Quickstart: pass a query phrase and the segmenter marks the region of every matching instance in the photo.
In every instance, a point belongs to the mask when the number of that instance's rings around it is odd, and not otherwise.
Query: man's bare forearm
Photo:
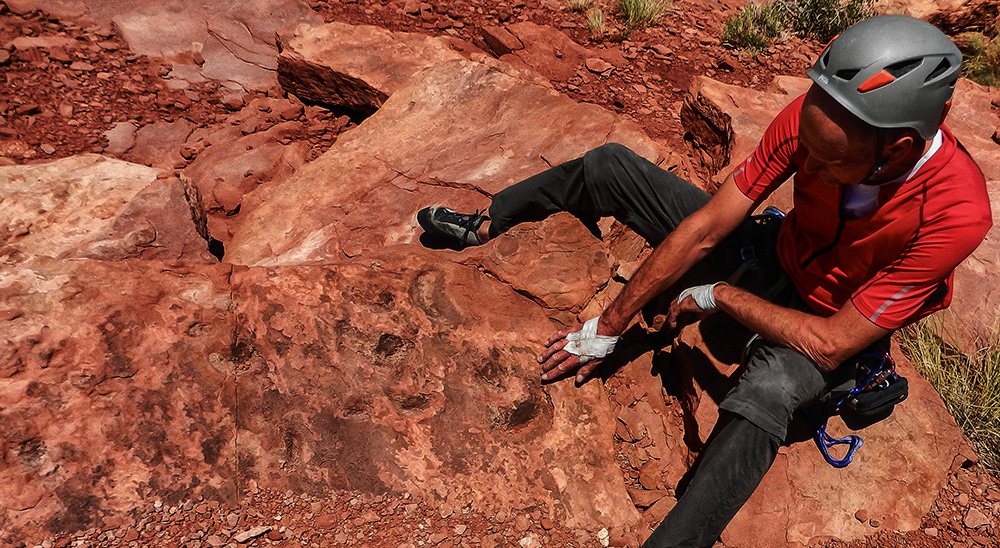
[[[598,332],[603,335],[619,335],[626,329],[629,323],[642,307],[673,285],[692,266],[703,258],[744,220],[753,209],[754,203],[739,190],[733,178],[729,175],[718,192],[705,206],[688,217],[656,247],[653,253],[643,264],[619,295],[601,316]]]
[[[619,295],[604,312],[601,317],[601,324],[608,332],[616,335],[624,332],[631,320],[643,306],[666,290],[695,263],[709,251],[697,248],[695,234],[685,234],[683,225],[656,248],[653,253],[641,266]]]
[[[714,295],[718,309],[725,312],[750,329],[770,341],[797,350],[811,359],[820,371],[830,371],[838,366],[845,360],[886,335],[890,332],[873,324],[857,312],[851,303],[831,317],[823,317],[776,305],[743,290],[723,284],[715,287]]]

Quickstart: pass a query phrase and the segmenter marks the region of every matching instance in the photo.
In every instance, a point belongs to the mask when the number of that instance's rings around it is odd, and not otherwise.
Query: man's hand
[[[542,380],[547,382],[577,369],[576,384],[581,385],[596,368],[600,361],[614,350],[618,337],[598,334],[600,316],[576,328],[558,332],[546,341],[547,348],[537,359],[542,365]]]
[[[700,320],[717,310],[717,306],[714,296],[715,287],[722,282],[694,287],[683,290],[671,305],[667,319],[667,324],[670,329],[675,329],[682,325],[686,325],[696,320]]]

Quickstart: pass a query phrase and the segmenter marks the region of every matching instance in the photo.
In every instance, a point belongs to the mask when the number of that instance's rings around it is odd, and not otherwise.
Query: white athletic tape
[[[562,349],[579,357],[579,364],[584,364],[593,359],[602,359],[613,351],[619,337],[599,335],[596,332],[600,316],[587,321],[579,331],[569,333],[566,337],[567,343]]]
[[[706,311],[713,311],[717,309],[717,305],[714,296],[714,287],[723,282],[717,282],[713,284],[698,286],[686,289],[680,293],[677,299],[678,304],[686,298],[690,296],[701,310]]]

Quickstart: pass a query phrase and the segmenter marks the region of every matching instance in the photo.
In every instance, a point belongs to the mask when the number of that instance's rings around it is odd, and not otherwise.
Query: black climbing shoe
[[[475,246],[480,244],[476,231],[488,217],[481,215],[479,211],[473,214],[461,214],[444,207],[435,206],[422,209],[417,214],[418,223],[430,236],[449,243],[460,249],[469,246]]]

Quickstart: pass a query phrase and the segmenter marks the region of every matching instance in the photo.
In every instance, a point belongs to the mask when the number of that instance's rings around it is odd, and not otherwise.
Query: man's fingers
[[[542,381],[548,381],[560,377],[569,372],[579,367],[579,358],[572,354],[560,350],[548,359],[542,366]]]
[[[561,339],[557,339],[553,342],[547,344],[547,348],[537,357],[538,363],[545,363],[551,359],[553,355],[562,350],[564,346],[569,343],[563,338]]]
[[[569,333],[579,330],[577,329],[568,329],[566,330],[560,331],[555,334],[549,338],[546,342],[546,346],[551,346],[555,343],[559,341],[564,339]]]
[[[575,382],[577,386],[581,385],[589,378],[591,374],[597,367],[601,360],[593,360],[580,367],[577,372]]]

